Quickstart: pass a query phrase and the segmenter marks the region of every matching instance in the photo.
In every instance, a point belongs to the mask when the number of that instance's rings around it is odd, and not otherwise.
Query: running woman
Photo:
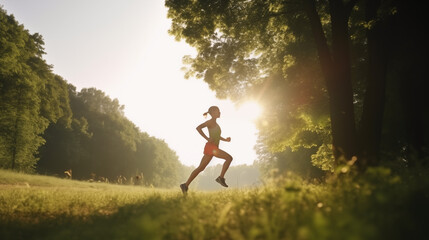
[[[203,138],[207,140],[204,150],[204,156],[203,156],[199,166],[191,173],[186,183],[181,184],[180,187],[183,193],[186,194],[188,190],[189,185],[198,174],[204,170],[214,156],[225,160],[220,175],[215,181],[225,187],[229,186],[226,184],[224,176],[231,163],[233,159],[231,155],[224,151],[219,148],[219,144],[220,140],[228,142],[232,141],[230,137],[226,138],[221,137],[221,127],[217,124],[216,119],[220,117],[221,114],[219,108],[216,106],[211,106],[207,112],[203,114],[204,116],[211,115],[211,119],[201,124],[196,128],[199,133]],[[208,138],[202,129],[208,127],[209,136]]]

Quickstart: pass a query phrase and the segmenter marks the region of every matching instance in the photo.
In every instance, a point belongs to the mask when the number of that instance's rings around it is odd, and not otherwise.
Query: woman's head
[[[208,113],[209,114],[212,116],[212,118],[213,118],[217,117],[216,118],[220,117],[220,111],[218,107],[216,106],[212,106],[207,110],[209,111],[203,114],[206,118]]]

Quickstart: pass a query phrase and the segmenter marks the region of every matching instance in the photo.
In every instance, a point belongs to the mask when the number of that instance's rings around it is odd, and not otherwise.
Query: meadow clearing
[[[323,182],[308,182],[291,175],[265,183],[263,187],[244,189],[228,189],[220,191],[196,191],[191,189],[187,196],[183,196],[179,189],[162,189],[69,180],[46,176],[22,174],[0,169],[0,239],[247,239],[417,239],[423,239],[428,236],[428,187],[427,172],[417,172],[406,179],[386,168],[374,168],[367,171],[364,178],[350,175],[346,176],[335,176]]]

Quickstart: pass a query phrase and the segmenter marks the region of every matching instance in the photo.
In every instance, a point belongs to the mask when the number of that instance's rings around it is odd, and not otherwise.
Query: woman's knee
[[[200,164],[195,170],[195,171],[199,171],[200,172],[204,170],[211,160],[213,156],[206,155],[205,154],[203,158],[200,163]]]
[[[227,161],[232,162],[233,158],[232,156],[228,154],[226,160]]]
[[[199,166],[195,169],[199,172],[201,172],[205,170],[206,166],[200,166],[202,165]]]

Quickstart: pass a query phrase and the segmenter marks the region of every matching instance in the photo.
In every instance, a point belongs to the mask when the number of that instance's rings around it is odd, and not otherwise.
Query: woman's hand
[[[231,138],[229,137],[225,138],[221,137],[220,138],[221,141],[230,142],[231,140]]]

